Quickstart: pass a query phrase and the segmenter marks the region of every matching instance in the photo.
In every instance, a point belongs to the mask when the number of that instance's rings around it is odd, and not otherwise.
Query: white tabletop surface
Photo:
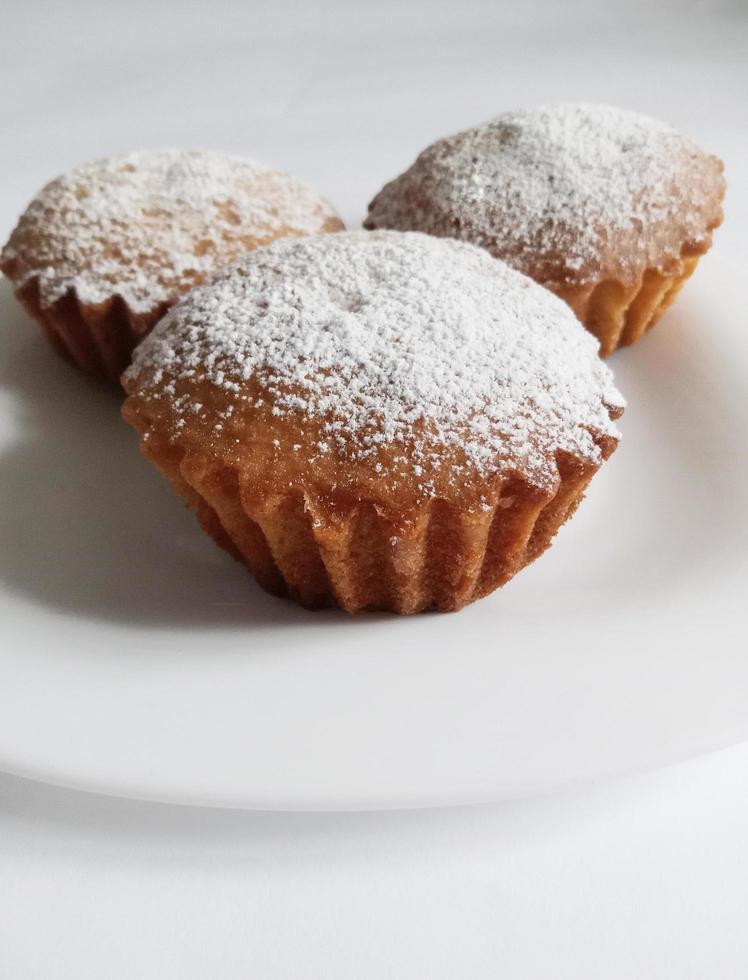
[[[497,806],[373,815],[274,815],[170,807],[89,796],[0,775],[0,977],[11,980],[112,978],[378,978],[655,978],[743,980],[748,972],[748,744],[668,770],[578,789],[560,796]],[[0,239],[9,231],[19,210],[47,178],[86,158],[141,146],[198,145],[248,154],[305,176],[335,202],[351,226],[360,222],[369,196],[432,139],[521,103],[566,99],[613,102],[667,119],[725,158],[728,177],[727,224],[718,232],[716,250],[729,261],[745,261],[748,61],[748,9],[744,2],[552,3],[527,2],[233,3],[17,3],[7,0],[0,24]]]

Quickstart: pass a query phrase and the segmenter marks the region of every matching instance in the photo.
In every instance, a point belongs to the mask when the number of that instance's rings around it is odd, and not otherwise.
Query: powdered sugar
[[[12,276],[18,285],[38,277],[42,301],[48,305],[73,288],[83,303],[99,303],[118,293],[134,312],[148,312],[177,295],[250,248],[284,234],[301,235],[322,231],[328,221],[342,227],[329,206],[305,182],[252,161],[212,152],[169,150],[142,152],[94,161],[74,170],[47,185],[29,206],[3,251],[3,266],[13,268]]]
[[[597,463],[601,454],[590,432],[618,436],[607,407],[624,405],[607,367],[597,358],[597,344],[560,300],[476,247],[419,234],[346,232],[335,235],[278,241],[247,256],[217,279],[192,291],[160,323],[138,349],[125,379],[127,389],[153,399],[170,398],[180,418],[195,410],[189,387],[206,380],[240,398],[258,380],[263,394],[257,404],[271,404],[275,416],[299,418],[323,419],[324,443],[316,450],[378,462],[378,447],[403,444],[403,460],[417,477],[421,466],[437,466],[443,449],[459,449],[466,465],[484,475],[514,467],[546,484],[555,478],[555,452],[560,448]],[[176,380],[181,394],[174,400]]]
[[[422,153],[412,167],[382,190],[371,204],[367,227],[418,230],[477,243],[540,282],[587,282],[607,273],[625,279],[678,256],[684,243],[701,243],[719,217],[724,184],[721,163],[672,129],[644,115],[603,105],[562,104],[518,110],[433,144]]]

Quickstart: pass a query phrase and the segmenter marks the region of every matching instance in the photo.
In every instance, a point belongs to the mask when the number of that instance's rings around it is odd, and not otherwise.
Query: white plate
[[[611,359],[630,406],[623,420],[624,443],[593,483],[588,498],[547,555],[498,593],[455,615],[349,617],[334,612],[311,613],[263,594],[242,569],[204,537],[162,478],[138,455],[135,436],[118,418],[118,400],[61,363],[15,307],[7,283],[0,283],[2,402],[0,417],[0,768],[37,779],[114,794],[168,801],[254,808],[348,809],[452,804],[546,791],[569,781],[672,762],[748,736],[748,658],[745,653],[746,517],[746,335],[742,301],[715,257],[709,257],[664,323],[637,347]]]

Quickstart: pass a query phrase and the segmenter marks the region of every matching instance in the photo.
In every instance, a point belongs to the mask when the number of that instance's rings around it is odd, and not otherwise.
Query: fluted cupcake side
[[[574,512],[599,466],[559,453],[557,459],[559,479],[553,490],[541,490],[516,477],[504,479],[496,489],[495,502],[481,510],[468,510],[438,498],[425,501],[411,513],[395,522],[367,498],[334,515],[319,506],[320,493],[296,490],[260,500],[254,499],[236,467],[195,451],[189,451],[158,441],[139,413],[126,403],[123,411],[126,420],[141,432],[141,451],[162,471],[195,514],[204,530],[223,548],[247,567],[261,587],[275,595],[285,595],[310,608],[337,606],[352,614],[372,610],[406,614],[428,611],[454,611],[496,590],[544,552],[561,526]],[[603,461],[612,453],[617,440],[602,437],[598,440]]]
[[[607,357],[618,348],[634,344],[657,323],[674,301],[684,284],[694,272],[700,259],[709,247],[705,245],[684,247],[679,260],[666,270],[648,267],[630,286],[613,279],[582,286],[551,287],[553,291],[570,306],[583,324],[600,341],[600,356]]]
[[[123,372],[130,363],[133,349],[168,309],[170,303],[165,302],[145,313],[134,313],[118,294],[104,302],[95,304],[83,303],[74,289],[70,289],[56,302],[46,304],[42,302],[39,279],[34,277],[15,290],[15,295],[30,317],[37,322],[58,353],[81,370],[117,385]]]
[[[0,270],[15,284],[17,297],[60,354],[83,371],[116,384],[131,361],[133,350],[166,312],[183,294],[246,254],[278,238],[343,230],[343,225],[329,204],[304,181],[254,161],[209,151],[152,150],[89,161],[51,181],[30,201],[0,252]]]

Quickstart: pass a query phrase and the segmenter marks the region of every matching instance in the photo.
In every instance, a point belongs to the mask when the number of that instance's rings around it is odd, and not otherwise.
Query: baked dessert
[[[140,432],[142,449],[196,511],[204,529],[248,567],[262,586],[312,607],[336,604],[351,612],[374,608],[407,613],[429,609],[454,610],[494,590],[541,553],[576,506],[592,476],[617,445],[616,417],[624,406],[593,340],[561,300],[477,247],[413,233],[346,233],[280,241],[247,256],[207,284],[196,288],[168,313],[138,349],[122,381],[128,394],[122,414]]]
[[[370,204],[365,227],[420,231],[477,244],[562,297],[600,342],[602,356],[637,340],[662,316],[711,244],[711,233],[722,221],[721,204],[725,188],[722,163],[679,133],[647,116],[603,105],[559,104],[508,112],[487,123],[429,145],[406,172],[385,186]]]
[[[239,256],[278,237],[339,230],[344,226],[329,205],[303,181],[255,162],[213,152],[168,150],[139,152],[88,163],[49,183],[27,207],[0,256],[0,270],[14,282],[19,300],[41,326],[58,351],[87,372],[116,381],[130,361],[133,348],[180,295]]]

